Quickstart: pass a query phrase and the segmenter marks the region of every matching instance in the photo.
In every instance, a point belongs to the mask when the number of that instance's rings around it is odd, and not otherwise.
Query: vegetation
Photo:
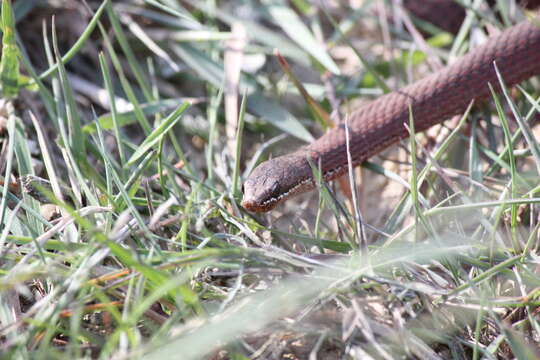
[[[500,2],[499,18],[487,9],[472,11],[456,37],[415,19],[419,37],[411,37],[394,14],[391,2],[157,0],[3,1],[0,124],[0,352],[3,358],[294,359],[456,359],[537,358],[540,324],[538,314],[540,281],[538,253],[540,153],[537,142],[540,84],[536,77],[484,104],[475,104],[466,114],[422,135],[411,132],[411,139],[373,159],[354,174],[353,197],[346,181],[320,185],[317,191],[297,198],[267,214],[250,214],[240,207],[242,181],[258,162],[289,151],[313,139],[364,102],[421,77],[463,53],[491,30],[511,26],[525,14]]]

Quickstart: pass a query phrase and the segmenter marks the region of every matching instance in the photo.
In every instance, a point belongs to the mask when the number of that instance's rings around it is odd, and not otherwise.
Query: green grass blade
[[[247,105],[251,112],[252,112],[281,130],[297,138],[306,142],[310,142],[314,140],[313,136],[305,128],[295,116],[282,107],[276,102],[265,97],[257,92],[248,96],[248,100]]]
[[[76,42],[70,49],[61,59],[61,64],[66,64],[70,60],[78,53],[85,43],[89,38],[98,22],[106,7],[110,0],[104,0],[92,18],[85,30],[81,35]],[[59,62],[41,74],[39,77],[42,80],[54,74],[58,70]]]
[[[331,23],[335,30],[339,35],[342,40],[347,44],[350,49],[352,49],[355,54],[361,63],[368,73],[372,75],[378,87],[383,90],[384,93],[389,93],[391,90],[389,86],[384,82],[383,78],[371,64],[367,60],[356,48],[349,39],[342,31],[340,26],[335,20],[333,16],[329,13],[327,8],[323,4],[322,8],[327,18]]]
[[[232,179],[232,187],[231,191],[233,195],[236,199],[241,197],[241,191],[238,185],[240,180],[240,168],[242,153],[242,143],[243,131],[245,120],[245,115],[247,99],[245,91],[244,93],[241,104],[239,115],[237,131],[236,136],[236,149],[234,169]]]
[[[158,113],[176,108],[186,102],[196,103],[196,100],[191,98],[180,98],[176,99],[168,99],[142,104],[139,106],[144,116],[149,116],[158,114]],[[111,113],[107,113],[97,118],[97,120],[88,124],[83,127],[83,132],[86,134],[92,134],[96,132],[96,122],[99,122],[99,126],[104,130],[111,130],[115,127]],[[117,116],[117,121],[120,127],[122,127],[133,124],[137,122],[137,117],[135,110],[118,113]],[[148,133],[149,135],[152,129],[150,128]]]
[[[125,157],[125,151],[123,147],[123,142],[119,123],[117,119],[118,116],[116,108],[114,91],[110,72],[103,53],[99,53],[99,60],[105,84],[109,98],[109,102],[111,107],[111,117],[113,122],[113,126],[120,162],[120,168],[123,169],[126,162]],[[123,170],[121,172],[121,178],[124,178]]]
[[[533,133],[529,125],[521,115],[516,105],[510,96],[508,92],[507,88],[496,64],[494,64],[496,73],[505,98],[511,109],[515,119],[516,120],[531,151],[535,160],[538,174],[540,175],[540,146]]]
[[[20,76],[19,69],[19,52],[15,38],[15,23],[13,11],[11,4],[11,0],[2,0],[2,30],[3,34],[2,39],[2,52],[0,62],[0,80],[3,97],[10,98],[17,96],[19,91],[19,80]]]
[[[498,97],[493,87],[489,84],[490,88],[503,129],[506,144],[508,147],[508,160],[510,165],[511,187],[510,192],[513,199],[517,198],[517,182],[516,177],[517,172],[516,163],[512,146],[511,148],[512,138],[509,127],[508,121]],[[511,204],[511,230],[514,247],[516,251],[519,251],[519,246],[517,238],[518,213],[517,212],[518,208],[516,204]]]
[[[410,138],[411,160],[411,169],[410,190],[411,198],[415,208],[415,212],[416,222],[420,223],[424,226],[425,230],[433,234],[427,220],[424,217],[420,201],[420,194],[418,184],[417,156],[416,138],[414,120],[412,105],[409,105],[409,130]]]
[[[119,44],[123,51],[126,56],[127,60],[141,90],[148,101],[154,100],[152,93],[148,85],[148,82],[139,64],[133,51],[121,26],[117,15],[114,11],[111,4],[107,4],[107,13],[109,18],[111,22],[112,28]]]
[[[246,32],[258,41],[266,45],[271,49],[279,49],[280,53],[286,56],[294,59],[299,63],[306,66],[310,65],[310,60],[306,53],[294,43],[290,41],[287,37],[275,31],[269,29],[255,21],[248,21],[235,16],[217,7],[212,7],[202,1],[192,0],[187,0],[188,3],[202,11],[208,16],[212,16],[222,21],[231,26],[236,22],[240,21],[246,29]]]
[[[130,158],[127,163],[128,166],[132,165],[142,157],[156,144],[160,141],[160,139],[168,133],[180,119],[184,111],[191,105],[187,102],[180,106],[165,119],[163,121],[143,142],[137,149]]]
[[[217,134],[217,130],[218,112],[222,102],[224,91],[222,86],[216,96],[213,96],[207,111],[210,125],[208,137],[208,141],[206,151],[206,162],[208,177],[208,182],[213,182],[214,177],[213,162],[212,158],[215,150],[214,147],[215,141]]]
[[[15,146],[15,130],[16,118],[14,114],[11,114],[8,118],[7,127],[9,138],[9,142],[7,146],[6,161],[4,181],[2,192],[2,197],[0,200],[0,227],[3,227],[5,223],[5,216],[7,208],[8,193],[9,183],[11,179],[13,162],[13,157]]]
[[[283,31],[301,47],[329,71],[338,76],[341,72],[326,50],[315,38],[296,13],[284,3],[280,1],[281,2],[272,2],[267,5],[267,9],[275,23],[279,25]]]
[[[142,128],[145,134],[148,135],[151,131],[151,126],[145,116],[139,101],[135,95],[135,91],[126,76],[122,65],[110,40],[106,31],[100,22],[99,24],[99,28],[103,38],[113,65],[119,77],[123,89],[127,97],[133,108],[133,111],[131,111]],[[138,64],[134,61],[129,63],[133,74],[138,79],[142,78]],[[146,84],[141,88],[147,99],[152,99]],[[132,50],[127,44],[121,46],[125,48],[124,52]],[[118,121],[119,114],[116,115]],[[128,62],[130,59],[128,55]]]
[[[294,115],[289,112],[278,103],[265,97],[261,92],[252,92],[248,97],[248,101],[247,105],[249,110],[280,129],[298,138],[308,142],[314,140],[311,135]],[[223,63],[218,63],[200,50],[190,45],[184,44],[171,47],[177,54],[204,79],[213,84],[215,88],[221,88],[224,80]],[[254,82],[241,78],[239,87],[248,91],[253,90],[257,87]]]
[[[56,58],[59,78],[65,104],[65,113],[67,118],[68,132],[68,143],[63,145],[68,146],[74,157],[78,166],[87,167],[86,148],[86,142],[83,135],[80,114],[75,101],[75,95],[68,79],[66,70],[62,62],[58,45],[55,23],[53,21],[52,28],[53,47]]]

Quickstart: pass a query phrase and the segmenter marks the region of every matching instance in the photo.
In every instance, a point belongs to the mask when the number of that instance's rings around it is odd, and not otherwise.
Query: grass
[[[31,2],[2,0],[2,28],[0,150],[0,351],[2,358],[295,359],[411,358],[450,359],[536,359],[539,336],[538,218],[540,153],[537,142],[540,84],[537,77],[493,97],[490,104],[473,104],[451,130],[438,126],[440,134],[415,134],[411,117],[410,140],[365,164],[362,170],[349,176],[354,202],[346,201],[349,184],[320,184],[320,190],[300,197],[266,215],[248,213],[241,208],[241,183],[257,162],[284,153],[317,136],[337,109],[343,118],[364,99],[371,99],[428,72],[426,58],[409,36],[364,5],[323,7],[301,0],[287,2],[145,1]],[[457,37],[421,24],[432,53],[443,61],[461,52],[487,21],[501,27],[488,12],[471,11]],[[237,53],[229,54],[240,33],[234,27],[243,26],[247,35]],[[504,7],[503,18],[514,23],[519,15]],[[380,26],[387,26],[389,38],[379,41]]]

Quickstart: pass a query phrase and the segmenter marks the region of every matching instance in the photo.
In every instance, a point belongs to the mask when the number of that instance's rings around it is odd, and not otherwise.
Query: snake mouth
[[[254,196],[250,196],[251,192],[244,192],[244,197],[241,204],[246,210],[254,212],[267,212],[273,209],[282,202],[295,195],[306,192],[314,188],[315,184],[314,180],[310,177],[303,180],[288,190],[286,191],[276,192],[262,200]]]
[[[279,203],[280,202],[276,199],[270,199],[270,200],[263,203],[260,203],[254,200],[244,198],[241,204],[243,208],[249,211],[254,212],[262,213],[263,212],[267,212],[275,208]]]

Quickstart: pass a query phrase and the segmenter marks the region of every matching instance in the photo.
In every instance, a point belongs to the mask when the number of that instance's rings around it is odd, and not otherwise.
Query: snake
[[[355,167],[402,139],[411,136],[407,125],[412,115],[415,132],[421,132],[456,115],[463,114],[472,102],[486,101],[492,94],[492,90],[499,93],[502,89],[498,74],[503,80],[505,85],[510,87],[540,73],[540,13],[534,12],[534,16],[506,29],[450,64],[431,74],[398,90],[387,93],[353,111],[348,117],[348,121],[337,125],[313,142],[291,153],[270,159],[259,164],[244,181],[242,205],[246,210],[254,212],[266,212],[295,195],[312,190],[318,185],[313,170],[320,169],[320,178],[330,182],[348,172],[350,160]],[[425,8],[431,3],[439,4],[440,0],[429,0],[424,3]],[[450,22],[449,29],[456,26]],[[348,135],[349,146],[345,143]],[[410,4],[418,3],[411,0]]]

